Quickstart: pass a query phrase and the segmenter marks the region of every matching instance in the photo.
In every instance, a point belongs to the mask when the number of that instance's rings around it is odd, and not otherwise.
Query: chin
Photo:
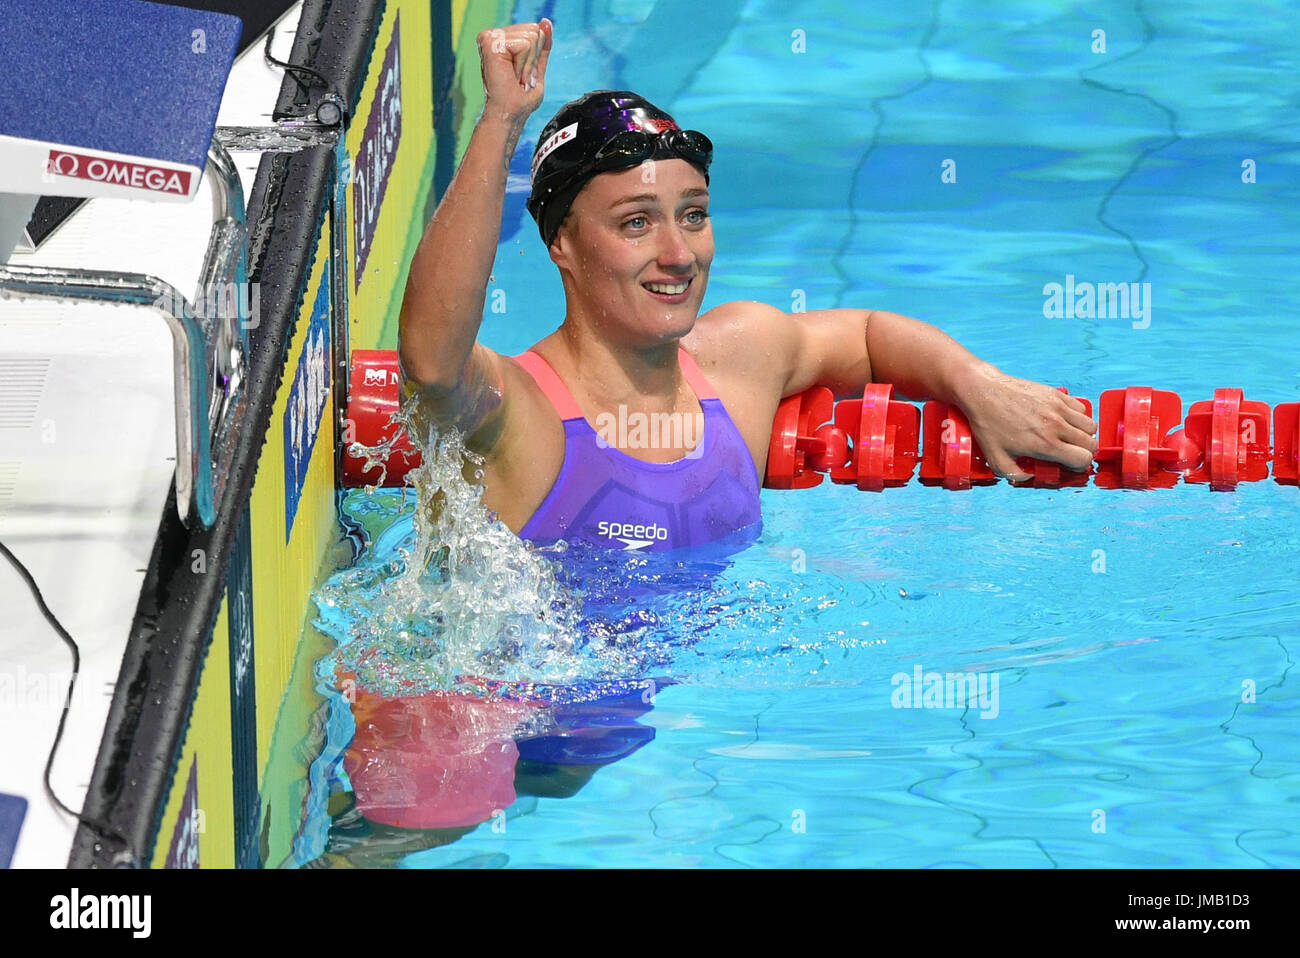
[[[683,306],[678,314],[666,321],[661,315],[641,327],[645,331],[653,331],[658,333],[654,341],[662,343],[685,337],[692,331],[698,318],[698,308],[693,308],[688,310]]]

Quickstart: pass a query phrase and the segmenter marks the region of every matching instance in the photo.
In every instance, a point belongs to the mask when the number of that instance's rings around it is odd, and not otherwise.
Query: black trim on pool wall
[[[191,716],[201,673],[221,601],[228,587],[227,571],[234,541],[246,515],[259,457],[284,369],[284,359],[304,298],[333,183],[334,157],[329,148],[314,148],[295,154],[264,154],[249,204],[250,248],[249,281],[260,284],[260,318],[250,335],[247,421],[239,431],[229,478],[213,529],[188,531],[177,518],[174,486],[165,507],[136,610],[82,814],[103,822],[127,837],[142,865],[150,862]],[[79,825],[69,860],[69,867],[111,867],[118,863],[116,842],[103,841],[85,825]],[[195,571],[196,555],[202,555],[202,572]]]
[[[386,0],[305,0],[289,62],[311,68],[330,82],[331,90],[344,98],[347,104],[349,122],[355,114],[386,5]],[[273,114],[276,120],[309,115],[325,91],[306,74],[300,74],[310,90],[305,93],[300,84],[286,76]]]

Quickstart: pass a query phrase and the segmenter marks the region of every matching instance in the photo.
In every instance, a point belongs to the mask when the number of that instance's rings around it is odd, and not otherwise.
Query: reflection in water
[[[326,809],[330,819],[323,849],[306,863],[308,867],[375,867],[396,865],[413,853],[453,842],[484,822],[501,831],[520,797],[568,798],[578,793],[598,769],[628,756],[653,739],[655,730],[635,720],[651,708],[648,683],[645,689],[559,707],[502,698],[438,692],[399,698],[384,698],[361,692],[351,707],[357,730],[342,760],[348,784],[336,781]],[[544,713],[548,731],[526,730]]]

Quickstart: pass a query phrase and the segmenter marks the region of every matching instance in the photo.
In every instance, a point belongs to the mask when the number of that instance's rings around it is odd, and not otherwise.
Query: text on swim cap
[[[578,124],[576,121],[556,132],[541,145],[533,159],[530,177],[530,182],[534,179],[540,164],[550,153],[560,146],[576,138]]]

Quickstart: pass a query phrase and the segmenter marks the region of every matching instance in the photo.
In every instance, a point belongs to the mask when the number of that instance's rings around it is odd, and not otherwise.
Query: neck
[[[611,403],[626,403],[630,405],[661,404],[671,408],[675,405],[684,382],[678,358],[679,338],[655,344],[628,344],[612,342],[586,332],[568,316],[557,332],[559,340],[579,378],[591,394]]]

